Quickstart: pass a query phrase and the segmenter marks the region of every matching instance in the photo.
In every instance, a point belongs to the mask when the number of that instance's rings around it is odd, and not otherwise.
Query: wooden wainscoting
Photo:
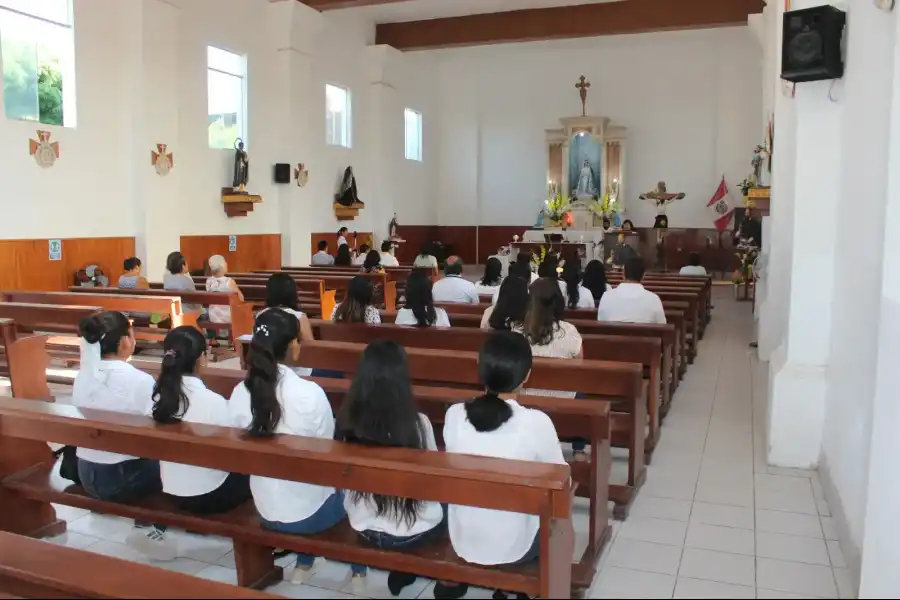
[[[202,270],[206,268],[209,257],[217,254],[225,257],[230,271],[239,272],[246,272],[259,269],[277,269],[281,267],[281,258],[282,254],[280,234],[247,234],[237,236],[237,250],[229,253],[229,235],[180,236],[180,251],[185,255],[190,270]]]
[[[49,261],[49,239],[13,240],[0,240],[0,289],[15,290],[63,290],[74,284],[74,276],[77,271],[91,264],[99,265],[110,279],[110,285],[115,285],[122,272],[123,260],[135,255],[135,237],[116,237],[112,238],[71,238],[62,240],[62,258],[58,261]]]
[[[322,240],[326,240],[329,245],[329,253],[335,255],[337,251],[337,241],[338,237],[336,232],[316,232],[311,234],[311,242],[310,247],[312,255],[316,252],[318,243]],[[345,236],[352,248],[357,247],[367,242],[371,247],[374,236],[372,232],[357,232],[356,240],[354,240],[354,231],[352,230]]]

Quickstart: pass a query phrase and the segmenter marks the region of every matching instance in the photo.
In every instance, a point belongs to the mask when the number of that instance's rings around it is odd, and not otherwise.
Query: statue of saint
[[[585,159],[579,177],[578,183],[575,192],[575,196],[592,196],[596,194],[596,189],[594,186],[594,173],[592,168],[589,163],[588,159]]]
[[[357,187],[354,174],[353,173],[352,166],[348,166],[345,170],[342,180],[339,193],[336,196],[336,201],[343,206],[350,207],[356,204],[363,204],[359,199],[357,193]]]
[[[249,177],[249,158],[248,154],[244,149],[244,143],[241,138],[237,138],[235,148],[233,187],[234,192],[245,192]]]
[[[397,216],[395,212],[393,217],[389,224],[389,237],[392,239],[397,238],[397,231],[398,227]]]

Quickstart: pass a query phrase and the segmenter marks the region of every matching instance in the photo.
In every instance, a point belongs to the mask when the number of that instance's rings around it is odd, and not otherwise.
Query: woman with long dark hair
[[[527,281],[516,274],[512,274],[504,280],[500,287],[496,304],[487,308],[483,314],[480,327],[483,329],[508,330],[512,327],[523,323],[528,302],[529,289]]]
[[[530,287],[529,300],[524,322],[521,327],[514,327],[513,330],[521,332],[531,345],[534,356],[558,358],[582,358],[582,341],[581,336],[575,327],[564,320],[565,301],[556,282],[548,278],[541,278]]]
[[[247,373],[245,381],[236,386],[228,403],[235,426],[246,428],[246,435],[251,438],[270,438],[277,434],[285,434],[328,439],[334,437],[334,420],[329,401],[321,387],[296,375],[285,363],[295,361],[299,352],[298,336],[299,324],[295,316],[280,309],[271,309],[257,316],[247,356]],[[255,505],[263,527],[278,532],[300,535],[309,535],[329,529],[345,517],[342,491],[329,487],[251,475],[250,485]],[[292,582],[302,584],[311,577],[315,557],[305,554],[298,554]]]
[[[434,306],[432,291],[433,281],[426,271],[413,271],[407,280],[406,293],[406,307],[398,311],[395,323],[399,325],[415,325],[421,327],[435,326],[440,327],[451,327],[449,318],[445,309]]]
[[[523,407],[516,400],[531,371],[532,355],[528,342],[520,335],[509,332],[493,332],[487,339],[479,354],[478,370],[486,393],[466,403],[454,405],[447,411],[443,433],[447,452],[561,464],[566,464],[555,428],[547,415],[537,410]],[[537,559],[539,544],[539,520],[537,516],[458,505],[450,505],[448,519],[451,543],[456,553],[467,562],[484,565],[522,564]],[[466,584],[449,584],[440,581],[435,587],[435,598],[460,598],[467,590]]]
[[[152,415],[155,421],[165,424],[187,422],[226,426],[232,426],[227,400],[209,389],[195,373],[206,363],[206,339],[200,331],[190,326],[182,326],[171,330],[166,336],[163,344],[164,354],[158,379],[153,389]],[[250,499],[249,476],[171,462],[162,461],[160,467],[163,491],[171,496],[180,509],[197,514],[216,514],[230,511]]]
[[[335,308],[331,316],[332,321],[346,323],[381,323],[380,314],[373,304],[374,294],[374,286],[368,278],[356,276],[349,283],[344,298]]]
[[[280,309],[293,315],[297,318],[299,325],[299,336],[297,340],[301,343],[314,341],[314,335],[307,315],[300,310],[296,284],[294,278],[286,273],[276,273],[271,275],[266,284],[266,307],[260,314],[274,308]],[[299,366],[293,366],[292,368],[299,376],[308,376],[312,373],[311,369]]]
[[[417,410],[412,391],[406,351],[393,341],[380,340],[370,344],[364,352],[336,421],[335,439],[370,446],[397,447],[437,450],[431,422]],[[351,525],[365,541],[374,546],[387,549],[405,549],[417,546],[434,536],[443,520],[443,509],[439,503],[368,493],[345,491],[344,505]],[[417,576],[399,572],[390,572],[387,585],[395,597],[406,586],[415,582]],[[354,577],[366,577],[366,566],[352,565]]]
[[[496,294],[503,280],[502,269],[503,269],[501,261],[496,257],[492,256],[486,261],[484,275],[476,284],[476,291],[480,294]]]
[[[581,266],[578,260],[566,261],[563,269],[562,276],[562,280],[566,285],[566,293],[567,307],[572,309],[576,308],[595,309],[596,307],[592,294],[582,286],[582,279]]]
[[[348,267],[352,267],[352,254],[349,246],[347,243],[339,245],[335,258],[334,263],[335,266]]]
[[[605,266],[598,260],[592,260],[585,267],[582,284],[591,294],[594,300],[596,306],[599,302],[605,292],[612,288],[607,282]]]
[[[381,253],[374,249],[369,251],[362,266],[361,272],[368,273],[385,273],[381,263]]]

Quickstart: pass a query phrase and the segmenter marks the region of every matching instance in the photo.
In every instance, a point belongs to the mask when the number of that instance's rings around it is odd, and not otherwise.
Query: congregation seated
[[[182,253],[178,251],[174,251],[168,255],[166,263],[166,269],[163,280],[163,290],[195,292],[196,288],[194,281],[190,275],[186,260]],[[183,304],[183,310],[186,312],[203,312],[203,306],[194,304]]]
[[[666,318],[663,305],[658,295],[644,288],[642,282],[645,271],[644,260],[637,256],[633,256],[624,262],[624,281],[612,290],[605,293],[598,306],[597,321],[666,324]]]
[[[457,256],[451,256],[447,260],[444,270],[445,274],[444,278],[435,283],[433,288],[434,302],[479,304],[480,299],[474,284],[462,277],[463,267],[463,260]]]
[[[383,256],[378,251],[374,249],[368,252],[361,268],[361,272],[368,273],[385,273],[381,261]]]
[[[567,307],[571,309],[579,308],[594,309],[596,306],[592,293],[582,285],[581,263],[577,260],[570,260],[565,263],[562,274],[562,280],[566,287],[566,293]]]
[[[337,246],[340,251],[340,247],[345,245],[349,246],[346,236],[350,230],[347,227],[343,226],[338,229],[337,235]]]
[[[486,262],[483,276],[476,285],[477,294],[495,294],[498,290],[503,280],[502,271],[502,264],[498,258],[494,257],[490,257]]]
[[[516,400],[532,369],[532,353],[528,343],[521,335],[508,332],[494,332],[486,341],[479,354],[478,369],[485,393],[471,401],[453,406],[446,413],[443,435],[446,452],[560,464],[566,464],[555,427],[549,417],[543,412],[521,406]],[[454,505],[450,505],[448,513],[448,527],[452,546],[457,555],[471,563],[490,566],[529,563],[537,558],[539,546],[539,520],[537,516]],[[434,590],[434,598],[460,598],[467,592],[468,585],[438,582]]]
[[[362,266],[366,260],[370,249],[369,245],[364,243],[365,244],[360,245],[357,255],[353,258],[352,262],[352,266]]]
[[[321,386],[296,375],[285,363],[296,359],[299,353],[299,322],[293,315],[279,309],[271,309],[257,317],[246,360],[248,366],[246,380],[235,387],[228,403],[233,425],[245,429],[249,438],[270,438],[276,435],[295,435],[332,440],[334,433],[334,419],[330,404]],[[250,484],[253,500],[263,528],[287,534],[310,535],[329,529],[344,519],[343,492],[332,487],[280,480],[259,476],[250,476]],[[313,574],[314,555],[297,553],[293,582],[299,584],[306,582]]]
[[[540,278],[545,278],[556,281],[563,298],[567,298],[567,286],[566,282],[560,279],[560,275],[561,269],[559,265],[559,259],[554,255],[547,255],[538,267],[537,276]]]
[[[299,327],[298,339],[300,343],[314,340],[313,332],[307,315],[300,310],[295,280],[287,273],[275,273],[268,280],[266,286],[266,307],[258,314],[262,314],[271,309],[279,309],[295,316],[298,321]],[[311,369],[300,367],[293,367],[294,372],[301,376],[307,376],[311,374]]]
[[[320,240],[317,245],[317,252],[312,257],[310,263],[311,266],[331,266],[335,264],[335,259],[328,252],[328,244],[327,240]]]
[[[142,263],[140,259],[136,257],[131,257],[124,260],[123,265],[123,274],[118,278],[117,287],[121,289],[149,289],[149,283],[141,274],[141,269]]]
[[[352,267],[352,256],[349,245],[345,244],[339,245],[337,253],[334,259],[334,266],[345,267]]]
[[[451,327],[450,321],[445,309],[434,306],[433,293],[433,283],[431,277],[424,271],[413,271],[408,278],[406,288],[406,307],[399,310],[395,321],[396,325],[414,325],[420,327]]]
[[[707,275],[707,270],[701,264],[701,258],[698,252],[691,252],[688,257],[688,264],[682,267],[679,272],[680,275],[684,275],[703,276]]]
[[[513,272],[503,281],[499,289],[499,293],[495,295],[495,303],[488,307],[483,314],[480,326],[481,329],[508,330],[515,326],[521,326],[524,320],[528,304],[529,286],[528,281],[517,273]]]
[[[524,274],[527,270],[529,284],[533,283],[540,277],[532,269],[533,253],[526,251],[520,251],[517,256],[514,265],[521,269],[520,273]],[[513,270],[513,265],[510,265],[510,270]]]
[[[331,316],[332,321],[344,323],[381,323],[380,313],[373,304],[374,298],[374,287],[371,281],[364,277],[356,276],[349,282],[344,298],[334,309]]]
[[[342,403],[335,425],[335,440],[371,446],[400,447],[428,450],[438,450],[430,419],[418,411],[413,394],[406,351],[393,341],[381,340],[370,344],[364,351],[347,395]],[[427,543],[443,530],[445,515],[442,504],[345,490],[344,505],[350,525],[365,542],[379,548],[390,549],[413,548]],[[415,575],[393,571],[388,576],[388,589],[395,596],[418,579]],[[367,566],[351,565],[353,589],[360,589],[367,572]]]
[[[437,258],[431,253],[431,244],[425,244],[422,248],[413,263],[413,267],[424,268],[431,268],[436,269],[438,266]]]
[[[236,293],[240,301],[243,302],[244,298],[237,284],[234,280],[227,276],[228,265],[224,257],[220,255],[215,255],[209,258],[208,263],[211,275],[206,279],[206,290],[209,292],[232,293]],[[212,323],[231,323],[231,310],[229,306],[221,305],[213,305],[209,307],[209,318]]]
[[[591,260],[586,266],[583,274],[582,285],[591,293],[596,307],[605,293],[613,288],[607,281],[606,270],[602,262],[598,260]]]
[[[384,267],[398,267],[399,263],[393,253],[394,249],[393,241],[385,240],[381,246],[381,265]]]

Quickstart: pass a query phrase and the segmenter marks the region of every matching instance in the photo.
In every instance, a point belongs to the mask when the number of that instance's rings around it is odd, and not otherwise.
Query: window
[[[33,121],[45,124],[71,127],[75,126],[74,44],[71,0],[0,0],[0,50],[3,66],[4,107],[7,118]]]
[[[245,86],[246,60],[244,56],[210,46],[208,46],[208,136],[210,148],[221,149],[234,149],[237,138],[246,139],[246,101]]]
[[[326,144],[351,148],[351,137],[350,132],[351,114],[350,93],[347,89],[337,86],[326,84]]]
[[[412,109],[405,109],[405,157],[407,160],[422,161],[422,114]]]

